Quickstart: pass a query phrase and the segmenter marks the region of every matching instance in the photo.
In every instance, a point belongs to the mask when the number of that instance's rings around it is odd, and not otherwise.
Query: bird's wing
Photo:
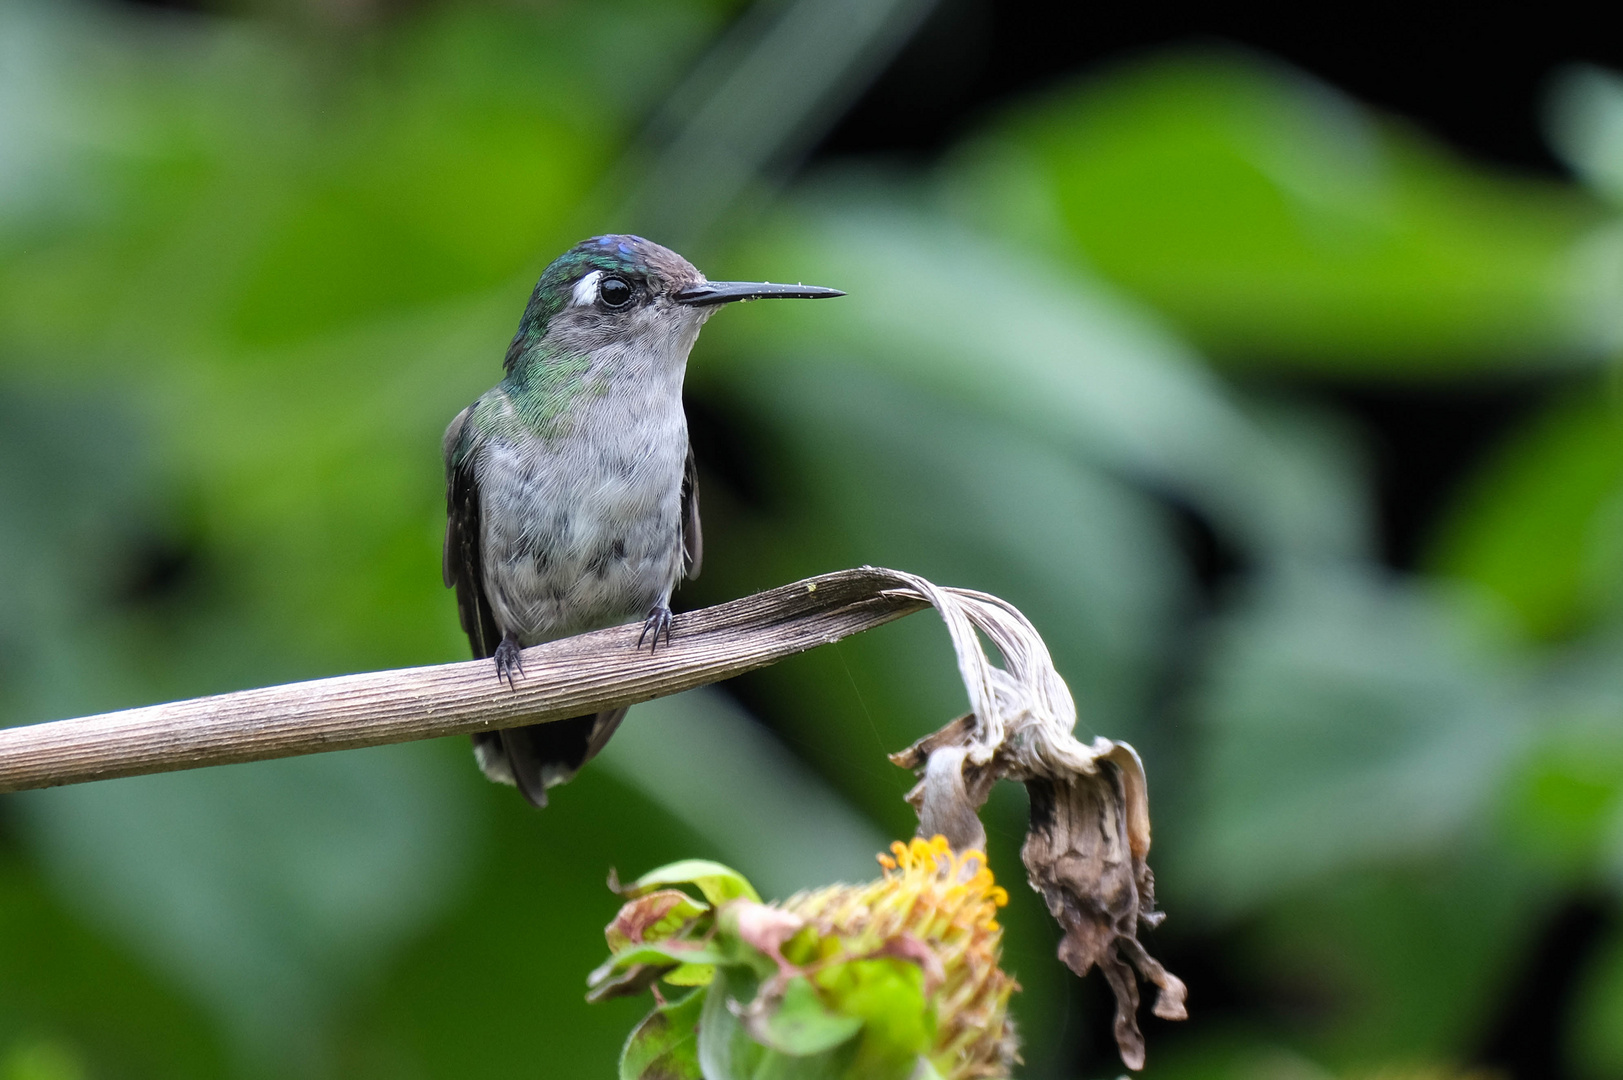
[[[479,446],[471,419],[475,406],[470,406],[457,415],[446,430],[443,445],[446,473],[448,521],[443,556],[443,575],[445,586],[455,589],[461,622],[476,658],[486,658],[493,655],[501,637],[484,591],[481,549],[481,514],[476,468]]]
[[[691,579],[699,576],[703,555],[703,542],[699,508],[699,496],[696,469],[696,460],[690,443],[685,462],[681,491],[681,521],[684,558],[684,576]]]

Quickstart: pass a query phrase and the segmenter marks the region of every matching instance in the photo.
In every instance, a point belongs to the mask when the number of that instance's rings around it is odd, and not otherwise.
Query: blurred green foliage
[[[1153,59],[1016,103],[928,171],[823,171],[682,246],[713,275],[818,281],[849,290],[837,305],[753,306],[716,319],[693,357],[709,559],[688,606],[867,561],[999,593],[1031,615],[1072,684],[1088,729],[1137,743],[1153,777],[1165,943],[1223,941],[1224,978],[1255,1000],[1304,1003],[1204,1023],[1197,979],[1189,1032],[1149,1028],[1151,1076],[1321,1076],[1463,1061],[1482,1044],[1554,909],[1573,894],[1615,906],[1623,883],[1623,458],[1613,360],[1623,284],[1623,82],[1604,72],[1575,71],[1553,102],[1551,134],[1580,185],[1497,176],[1264,57],[1205,54]],[[581,235],[638,226],[613,211],[643,158],[644,120],[721,31],[733,5],[694,0],[420,5],[380,23],[328,33],[284,11],[208,19],[10,0],[0,4],[0,722],[17,723],[336,672],[460,659],[466,649],[438,574],[441,427],[488,384],[540,266]],[[609,1076],[638,1006],[586,1008],[583,983],[615,905],[602,877],[688,856],[722,857],[773,892],[871,873],[870,852],[912,829],[904,776],[882,759],[963,707],[945,636],[922,616],[739,680],[736,705],[711,692],[638,708],[609,751],[539,815],[477,777],[461,740],[11,796],[0,804],[0,1078]],[[1381,567],[1358,433],[1347,421],[1250,388],[1257,374],[1477,384],[1526,369],[1563,373],[1562,399],[1501,447],[1452,508],[1415,574]],[[1029,1076],[1061,1076],[1109,1041],[1073,1016],[1088,999],[1053,958],[1054,930],[1035,896],[1016,889],[1004,923]],[[1623,940],[1586,970],[1565,1039],[1586,1076],[1623,1071]],[[1025,807],[1005,791],[988,808],[994,872],[1014,882]],[[1217,589],[1204,587],[1184,543],[1190,516],[1206,523],[1240,569]]]
[[[1570,312],[1570,244],[1601,219],[1593,203],[1574,192],[1475,171],[1399,124],[1370,114],[1323,86],[1259,57],[1196,55],[1171,57],[1107,75],[1083,93],[1066,92],[1027,108],[988,136],[981,153],[1014,157],[1035,171],[1062,229],[1065,250],[1149,300],[1213,356],[1233,365],[1288,360],[1330,371],[1425,375],[1481,366],[1486,358],[1548,366],[1583,352]]]

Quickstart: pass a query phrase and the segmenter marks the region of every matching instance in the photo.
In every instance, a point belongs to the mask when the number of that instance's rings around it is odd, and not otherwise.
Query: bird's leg
[[[516,689],[516,677],[523,677],[523,667],[521,647],[515,634],[508,630],[504,635],[494,654],[498,678],[505,679],[511,689]]]
[[[637,649],[641,647],[645,639],[649,639],[650,652],[656,651],[662,633],[668,647],[671,641],[672,613],[668,607],[662,604],[651,609],[646,619],[637,643]]]

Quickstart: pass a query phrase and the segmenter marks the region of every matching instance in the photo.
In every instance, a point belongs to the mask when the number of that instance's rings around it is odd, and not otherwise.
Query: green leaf
[[[781,896],[836,880],[860,880],[873,872],[874,853],[885,849],[891,837],[857,813],[846,800],[767,728],[723,692],[706,687],[640,704],[597,760],[599,768],[609,769],[660,805],[661,809],[711,842],[727,861],[751,867],[750,877],[763,894]]]
[[[623,896],[638,897],[665,886],[690,885],[697,887],[713,907],[741,897],[757,902],[761,899],[751,884],[738,872],[722,864],[708,860],[690,859],[669,864],[651,871],[619,890]]]
[[[654,943],[614,955],[589,974],[588,985],[594,992],[618,976],[638,965],[651,965],[679,969],[686,965],[710,965],[728,962],[731,958],[700,943],[687,944],[679,941],[668,941],[661,943]]]
[[[866,368],[1005,424],[1010,430],[1192,502],[1228,537],[1263,556],[1288,551],[1355,554],[1363,551],[1368,530],[1355,476],[1327,451],[1326,439],[1302,425],[1262,424],[1164,324],[1081,270],[1043,257],[1042,252],[1005,245],[909,206],[903,190],[888,198],[850,194],[835,207],[810,203],[760,240],[745,257],[764,269],[789,259],[811,279],[839,281],[850,295],[822,309],[807,304],[766,321],[723,323],[706,332],[729,344],[738,364],[773,379],[810,367],[849,369],[854,358]],[[735,369],[712,368],[713,377],[738,378]],[[813,459],[814,478],[824,476],[820,459]]]
[[[1312,1045],[1329,1061],[1365,1060],[1376,1045],[1392,1061],[1445,1061],[1476,1038],[1484,1017],[1498,1007],[1518,970],[1538,947],[1537,926],[1549,913],[1550,879],[1527,871],[1498,852],[1466,840],[1399,867],[1389,862],[1342,872],[1320,882],[1303,884],[1261,911],[1246,937],[1256,969],[1282,980],[1316,980],[1323,993],[1345,1003],[1317,1027]],[[1259,1068],[1234,1075],[1251,1078],[1268,1074]]]
[[[465,873],[471,813],[466,791],[427,746],[396,746],[137,778],[29,793],[14,804],[23,834],[34,845],[48,874],[92,924],[108,930],[203,1001],[242,1043],[266,1054],[314,1053],[313,1040],[345,989],[438,914]]]
[[[1581,179],[1598,192],[1618,202],[1623,202],[1623,78],[1614,72],[1588,65],[1573,65],[1558,77],[1552,91],[1549,114],[1549,135],[1553,147]]]
[[[769,1048],[754,1040],[734,1009],[745,1009],[756,997],[760,984],[753,973],[740,967],[719,968],[717,978],[708,992],[699,1025],[698,1055],[704,1080],[905,1080],[905,1074],[857,1071],[855,1045],[851,1040],[819,1053],[796,1055]]]
[[[743,968],[717,968],[716,977],[707,993],[699,1026],[698,1057],[705,1080],[749,1080],[755,1075],[767,1050],[752,1039],[729,1005],[729,998],[745,1004],[754,998],[759,983],[752,972]]]
[[[1555,407],[1534,421],[1482,470],[1445,525],[1431,563],[1435,568],[1483,586],[1509,603],[1535,635],[1555,637],[1583,628],[1600,611],[1623,603],[1623,476],[1623,411],[1602,391]]]
[[[796,1056],[803,1056],[821,1053],[846,1042],[863,1027],[862,1017],[840,1014],[830,1009],[807,977],[798,975],[789,979],[780,1000],[762,1011],[762,1015],[746,1017],[745,1022],[753,1037],[772,1049]]]
[[[1507,795],[1504,817],[1505,836],[1533,865],[1585,879],[1614,854],[1610,849],[1620,838],[1619,825],[1623,812],[1623,738],[1616,732],[1615,713],[1608,732],[1575,730],[1579,725],[1568,724],[1544,737],[1539,746],[1520,763]]]
[[[626,1044],[619,1066],[620,1080],[703,1080],[698,1058],[698,1024],[704,1008],[707,992],[701,989],[691,993],[681,1000],[654,1009],[633,1031]]]
[[[977,588],[1018,599],[1079,694],[1079,706],[1096,729],[1126,736],[1139,704],[1154,692],[1154,652],[1172,628],[1186,579],[1158,508],[1124,482],[1012,424],[856,365],[810,363],[734,380],[734,392],[746,401],[749,413],[772,425],[796,461],[795,506],[843,531],[856,559],[914,568],[933,580],[972,581]],[[935,702],[899,714],[890,708],[873,707],[882,738],[896,744],[912,741]],[[868,730],[827,735],[873,739]],[[864,752],[856,745],[840,751],[853,756]]]
[[[651,943],[633,951],[621,955],[617,960],[635,963],[656,963],[663,959],[672,960],[685,965],[711,965],[728,962],[732,957],[702,942],[687,942],[673,940],[656,943]]]
[[[665,983],[680,986],[701,986],[708,985],[713,981],[716,968],[714,964],[699,964],[689,963],[681,966],[667,974],[664,978]]]
[[[1600,949],[1600,955],[1591,960],[1581,987],[1573,1040],[1578,1059],[1585,1066],[1584,1075],[1600,1077],[1623,1075],[1623,936],[1614,931]]]
[[[1021,177],[1016,197],[1046,203],[1048,213],[1017,238],[1053,251],[1066,244],[1071,258],[1149,300],[1206,348],[1234,360],[1404,375],[1513,363],[1541,364],[1584,343],[1582,321],[1574,317],[1573,250],[1603,212],[1571,188],[1471,168],[1417,133],[1389,123],[1336,90],[1274,62],[1232,53],[1161,57],[1085,83],[999,125],[955,180],[988,219],[1005,215],[1011,176]]]
[[[935,1017],[925,997],[922,970],[917,964],[889,957],[834,964],[813,976],[836,1012],[863,1020],[863,1032],[853,1064],[852,1076],[905,1078],[916,1065],[917,1057],[930,1046],[936,1031]]]
[[[67,1047],[51,1042],[35,1041],[13,1046],[0,1057],[0,1080],[84,1080],[86,1072],[78,1057]]]
[[[1413,855],[1449,842],[1483,812],[1525,743],[1530,717],[1515,655],[1490,638],[1482,610],[1435,592],[1426,592],[1352,570],[1283,575],[1261,586],[1217,634],[1196,706],[1207,733],[1202,771],[1208,794],[1193,831],[1174,849],[1209,887],[1208,903],[1251,903],[1305,879],[1377,857]]]

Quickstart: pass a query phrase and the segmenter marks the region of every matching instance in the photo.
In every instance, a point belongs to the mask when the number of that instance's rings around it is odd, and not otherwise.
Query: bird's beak
[[[844,292],[834,289],[812,286],[777,284],[761,282],[702,282],[682,288],[673,295],[676,302],[691,306],[710,306],[739,301],[747,301],[765,298],[798,298],[811,299],[844,296]]]

